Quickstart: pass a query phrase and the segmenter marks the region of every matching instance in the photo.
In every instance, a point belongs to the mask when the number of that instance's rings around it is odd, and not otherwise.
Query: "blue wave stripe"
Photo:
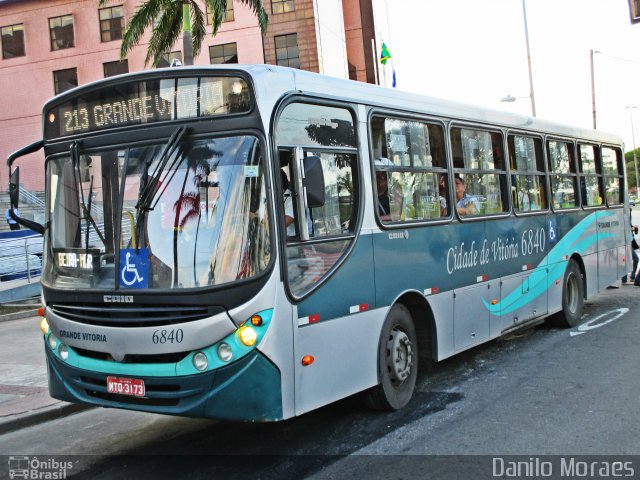
[[[548,265],[548,270],[534,270],[529,277],[529,290],[524,294],[517,287],[498,303],[494,305],[483,299],[484,306],[492,315],[499,316],[507,315],[523,307],[548,291],[548,286],[564,276],[567,262],[566,258],[575,252],[583,255],[600,240],[617,236],[611,233],[593,233],[582,239],[586,231],[598,218],[597,214],[593,213],[581,221],[564,236],[539,263],[536,268],[542,265]],[[600,214],[600,218],[614,216],[614,214],[608,213]]]

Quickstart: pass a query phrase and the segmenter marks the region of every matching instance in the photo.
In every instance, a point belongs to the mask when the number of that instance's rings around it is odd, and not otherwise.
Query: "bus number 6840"
[[[152,336],[152,340],[154,344],[181,343],[183,339],[184,334],[182,329],[175,329],[167,330],[163,329],[154,331]]]

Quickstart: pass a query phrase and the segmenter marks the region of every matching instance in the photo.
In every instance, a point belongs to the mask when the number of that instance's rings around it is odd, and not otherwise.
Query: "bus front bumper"
[[[116,394],[107,392],[107,378],[108,374],[80,369],[66,364],[46,347],[50,396],[67,402],[91,404],[105,407],[129,409],[155,413],[204,418],[247,421],[276,421],[282,419],[281,375],[276,366],[257,350],[229,365],[212,371],[194,375],[165,377],[147,376],[136,376],[135,380],[143,380],[145,388],[145,397],[139,397]]]

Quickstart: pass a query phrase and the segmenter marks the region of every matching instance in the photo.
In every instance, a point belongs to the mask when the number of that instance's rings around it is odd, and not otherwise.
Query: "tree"
[[[628,191],[638,195],[640,192],[636,192],[636,177],[635,166],[633,158],[633,151],[629,151],[624,154],[627,172]],[[635,150],[637,163],[638,163],[638,168],[640,171],[640,148]]]
[[[182,32],[183,38],[184,65],[193,65],[193,57],[199,53],[205,33],[205,16],[199,4],[193,0],[144,0],[128,22],[123,35],[120,54],[123,61],[126,57],[127,53],[140,42],[142,36],[149,27],[152,32],[145,60],[145,67],[152,58],[152,66],[156,66],[163,55],[169,52]],[[202,0],[212,14],[212,35],[215,36],[223,20],[229,0]],[[265,33],[268,21],[268,16],[261,0],[239,0],[251,8],[256,15],[263,34]],[[99,6],[102,7],[112,0],[99,0]]]

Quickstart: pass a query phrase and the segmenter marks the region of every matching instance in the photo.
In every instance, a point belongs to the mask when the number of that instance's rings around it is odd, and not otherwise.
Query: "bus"
[[[46,210],[44,226],[20,218],[21,223],[44,233],[42,284],[44,340],[51,396],[65,401],[175,415],[246,421],[285,420],[355,394],[376,409],[401,409],[411,400],[420,368],[549,317],[570,328],[580,323],[584,301],[624,276],[630,230],[622,141],[616,136],[292,69],[263,65],[161,68],[109,78],[62,93],[44,104],[42,139],[14,153],[8,159],[13,207],[18,207],[19,157],[44,150]]]

